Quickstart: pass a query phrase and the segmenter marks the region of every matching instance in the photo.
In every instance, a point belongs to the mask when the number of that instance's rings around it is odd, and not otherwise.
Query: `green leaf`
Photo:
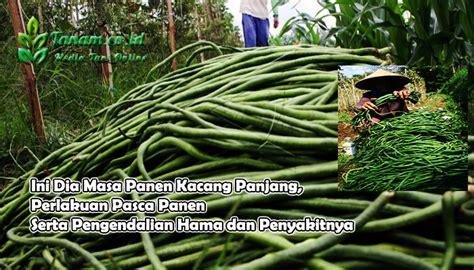
[[[46,60],[47,56],[47,55],[49,48],[43,48],[35,53],[33,58],[35,63],[38,64],[40,64]]]
[[[437,18],[437,24],[440,31],[449,31],[449,17],[450,9],[448,1],[444,0],[432,0],[432,6]]]
[[[314,27],[308,22],[306,22],[307,29],[309,34],[310,34],[311,38],[311,44],[319,44],[320,37],[319,36],[316,32]]]
[[[294,33],[295,33],[297,38],[304,43],[303,41],[307,40],[306,39],[306,33],[305,29],[301,26],[300,27],[299,25],[294,28]]]
[[[31,17],[27,25],[27,33],[30,35],[36,35],[38,31],[39,25],[39,23],[37,19],[33,16],[34,17]]]
[[[48,32],[41,34],[36,37],[33,42],[33,47],[36,49],[40,49],[44,46],[47,41],[48,37]]]
[[[22,47],[30,49],[31,48],[33,43],[31,37],[28,35],[24,33],[19,33],[18,37],[18,41]]]
[[[281,37],[292,29],[293,25],[294,25],[297,18],[298,17],[291,17],[290,19],[286,21],[284,25],[283,25],[281,30],[278,36]]]
[[[443,44],[449,44],[450,40],[454,38],[453,37],[452,33],[448,32],[439,32],[435,34],[430,36],[427,41],[429,42],[429,44],[433,45],[438,44],[436,45]]]
[[[31,64],[29,63],[33,62],[33,57],[30,51],[26,49],[22,48],[19,48],[18,51],[18,56],[21,62],[22,62],[26,64]]]

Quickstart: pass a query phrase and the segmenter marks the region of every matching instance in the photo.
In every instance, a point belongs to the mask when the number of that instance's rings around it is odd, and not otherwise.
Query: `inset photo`
[[[462,91],[455,91],[456,83],[451,87],[433,85],[425,81],[426,76],[420,76],[419,72],[426,72],[426,68],[410,69],[404,66],[341,66],[339,72],[338,99],[339,104],[338,141],[339,189],[343,191],[383,191],[387,190],[432,191],[467,190],[468,156],[467,131],[467,114],[466,97],[462,95]],[[432,69],[433,73],[442,69]]]

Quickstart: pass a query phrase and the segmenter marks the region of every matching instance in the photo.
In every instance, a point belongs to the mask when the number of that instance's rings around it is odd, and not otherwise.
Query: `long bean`
[[[328,234],[316,239],[310,239],[298,244],[293,247],[273,253],[268,254],[260,258],[244,264],[233,267],[233,269],[257,269],[273,267],[290,259],[299,258],[322,251],[346,239],[350,235],[346,234],[343,234],[339,236]],[[355,219],[355,221],[359,229],[364,226],[366,222],[382,209],[388,202],[391,197],[393,197],[393,193],[389,192],[383,192],[378,198]]]
[[[449,191],[444,194],[442,202],[443,208],[443,217],[445,234],[446,242],[446,249],[443,260],[443,263],[441,267],[442,270],[447,270],[452,269],[455,261],[456,255],[456,237],[455,232],[454,209],[454,200],[452,192]]]
[[[78,253],[87,261],[97,269],[104,270],[106,269],[94,256],[87,251],[82,248],[77,244],[64,239],[59,239],[51,237],[23,237],[16,234],[17,231],[28,229],[24,227],[17,227],[12,229],[7,232],[8,237],[13,241],[20,243],[27,244],[35,244],[46,245],[59,246],[70,250]]]

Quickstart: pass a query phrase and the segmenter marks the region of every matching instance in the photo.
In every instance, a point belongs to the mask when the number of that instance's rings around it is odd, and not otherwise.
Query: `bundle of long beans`
[[[457,115],[443,111],[423,111],[419,110],[375,124],[369,129],[367,134],[363,134],[355,141],[357,152],[351,164],[352,168],[343,175],[342,189],[359,191],[408,190],[466,190],[467,186],[467,144],[461,136],[466,125]]]
[[[370,127],[372,117],[374,114],[378,114],[378,112],[369,110],[359,110],[352,119],[351,124],[356,127]],[[382,96],[376,99],[374,103],[377,107],[383,106],[387,104],[392,101],[401,100],[399,97],[391,93]],[[418,103],[421,97],[421,93],[416,91],[411,93],[406,99],[407,100],[414,104]]]
[[[336,159],[337,131],[336,72],[338,65],[357,64],[381,65],[383,61],[371,55],[384,55],[386,51],[370,48],[353,50],[329,48],[293,46],[257,49],[225,55],[178,70],[135,89],[114,105],[104,109],[101,124],[39,162],[34,169],[8,185],[0,194],[0,223],[2,230],[0,237],[0,266],[22,269],[26,267],[41,269],[64,268],[128,269],[141,267],[145,269],[230,267],[238,269],[274,268],[286,264],[314,269],[390,268],[395,269],[436,269],[440,264],[472,265],[474,245],[471,241],[473,216],[467,210],[458,225],[445,227],[449,237],[445,240],[440,226],[431,226],[432,231],[413,232],[413,229],[445,214],[445,224],[452,224],[456,209],[471,198],[467,192],[448,193],[444,207],[440,195],[426,193],[384,192],[378,196],[371,194],[349,196],[338,192],[336,180],[338,167]],[[266,176],[276,180],[299,180],[306,189],[301,196],[242,194],[227,196],[200,194],[57,194],[64,198],[73,197],[84,200],[105,200],[117,196],[127,199],[154,199],[158,198],[206,200],[208,213],[189,215],[195,218],[225,218],[234,215],[244,218],[254,218],[261,215],[284,219],[299,219],[308,216],[323,216],[340,219],[356,218],[357,232],[351,240],[348,234],[339,235],[320,233],[272,234],[268,233],[212,234],[151,233],[102,235],[81,233],[33,234],[28,232],[28,219],[33,216],[28,209],[28,177],[70,177],[74,180],[88,176],[121,181],[126,175],[142,180],[169,180],[185,176],[195,179],[231,180],[237,176],[260,181]],[[136,216],[142,220],[144,213],[120,213],[74,214],[91,219],[125,219]],[[457,253],[465,257],[454,261],[452,232],[458,232]],[[53,214],[35,213],[42,218],[57,217],[67,219],[73,214],[57,213]],[[180,213],[155,213],[157,219],[172,219]],[[155,68],[154,73],[170,61],[171,57]],[[211,43],[208,49],[217,47]]]

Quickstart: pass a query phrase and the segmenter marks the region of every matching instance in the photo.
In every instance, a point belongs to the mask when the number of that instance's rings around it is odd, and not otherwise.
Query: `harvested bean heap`
[[[350,168],[343,176],[342,189],[356,191],[410,190],[466,190],[467,156],[467,142],[461,138],[461,133],[466,126],[457,114],[440,111],[424,111],[420,110],[404,114],[400,116],[384,120],[371,126],[366,134],[362,134],[355,142],[357,151]]]
[[[437,265],[454,263],[454,238],[445,241],[440,221],[427,232],[425,224],[439,218],[442,212],[441,195],[425,193],[383,193],[352,196],[338,192],[336,152],[337,140],[336,72],[338,65],[363,64],[379,65],[384,62],[373,55],[384,55],[386,51],[371,48],[355,50],[292,46],[249,50],[221,56],[176,71],[134,89],[118,102],[103,111],[101,124],[39,162],[34,169],[11,183],[0,194],[0,265],[16,269],[30,267],[40,269],[63,268],[129,269],[142,267],[146,269],[201,269],[219,266],[246,269],[276,268],[281,266],[335,269],[360,268],[392,269],[437,269]],[[28,231],[30,214],[28,210],[28,177],[70,177],[74,180],[87,176],[120,181],[128,175],[141,180],[172,180],[180,175],[195,179],[231,180],[237,175],[260,181],[265,177],[280,180],[299,180],[306,189],[302,196],[239,194],[229,196],[198,194],[57,194],[62,197],[83,200],[105,200],[119,196],[125,199],[192,199],[208,201],[207,214],[188,214],[196,218],[225,218],[234,215],[244,218],[255,218],[262,215],[278,219],[302,219],[307,215],[334,219],[356,218],[357,230],[356,236],[314,233],[276,234],[264,233],[218,234],[196,233],[129,233],[104,235],[83,233],[33,234]],[[35,214],[42,218],[56,217],[66,219],[74,215],[96,220],[144,218],[144,213],[77,213]],[[471,234],[472,218],[472,214],[461,218],[457,253],[466,256],[474,251]],[[453,223],[455,209],[471,198],[465,191],[446,195],[446,224]],[[175,213],[146,214],[166,221],[182,214]],[[426,258],[420,258],[409,249],[392,249],[403,244],[421,251]],[[464,257],[455,261],[457,266],[472,265],[473,257]],[[216,48],[224,50],[212,44],[197,52]],[[454,226],[446,226],[448,232],[454,232]],[[423,229],[418,232],[412,230],[418,227]],[[171,57],[160,65],[168,64]]]

